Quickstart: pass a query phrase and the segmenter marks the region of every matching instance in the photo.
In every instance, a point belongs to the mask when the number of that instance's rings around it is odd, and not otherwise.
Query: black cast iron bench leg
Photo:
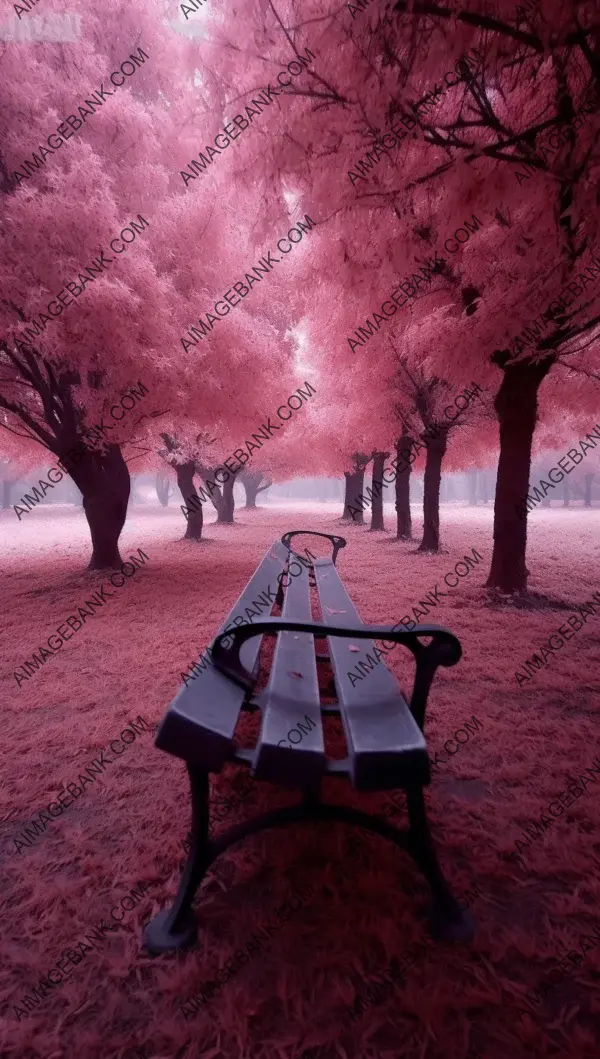
[[[144,930],[144,944],[151,954],[184,949],[193,945],[197,938],[197,926],[192,906],[196,891],[211,864],[226,849],[249,836],[273,827],[283,827],[300,822],[334,820],[358,826],[387,839],[411,855],[430,887],[433,899],[430,921],[430,933],[438,940],[459,942],[472,940],[475,933],[475,921],[468,911],[463,911],[452,894],[439,865],[430,835],[425,810],[422,787],[405,790],[411,829],[401,832],[382,818],[345,806],[322,803],[318,792],[306,792],[298,804],[273,810],[233,827],[224,835],[213,841],[207,841],[208,819],[208,777],[205,771],[188,765],[192,787],[193,808],[192,817],[192,845],[172,909],[159,912]]]
[[[188,763],[187,767],[191,788],[192,813],[191,832],[191,845],[182,874],[177,894],[171,908],[161,911],[146,926],[143,937],[144,944],[151,953],[161,953],[177,949],[184,949],[194,945],[197,939],[197,922],[191,907],[197,890],[214,858],[213,844],[209,839],[209,794],[208,771]]]
[[[422,787],[406,789],[406,797],[410,826],[408,834],[407,848],[429,885],[433,900],[430,916],[430,932],[435,939],[460,942],[473,940],[475,932],[475,921],[468,911],[462,910],[452,893],[440,867],[430,833]]]

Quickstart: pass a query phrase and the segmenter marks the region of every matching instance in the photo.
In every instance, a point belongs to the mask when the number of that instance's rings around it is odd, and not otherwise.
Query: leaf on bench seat
[[[349,651],[350,651],[354,653],[360,653],[361,649],[354,645],[349,645]]]
[[[293,677],[303,679],[303,674],[297,671],[290,671],[289,670],[288,675],[293,676]]]
[[[328,613],[331,614],[344,614],[348,612],[345,610],[337,609],[326,606],[325,608]]]

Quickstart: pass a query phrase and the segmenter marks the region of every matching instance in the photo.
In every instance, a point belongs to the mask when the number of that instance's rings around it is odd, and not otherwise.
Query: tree
[[[373,492],[372,507],[371,530],[384,530],[383,499],[383,475],[385,464],[385,460],[389,457],[390,453],[381,451],[376,451],[372,452],[373,466],[372,489]]]
[[[273,484],[272,480],[266,476],[262,470],[244,470],[238,476],[244,488],[246,497],[245,508],[256,508],[256,499],[259,493],[266,490]]]
[[[235,501],[233,491],[236,479],[242,468],[237,468],[230,472],[228,478],[219,485],[215,474],[219,469],[218,465],[207,467],[198,464],[198,471],[204,481],[212,503],[217,513],[217,522],[221,524],[234,524]]]
[[[364,476],[366,468],[371,458],[364,453],[357,452],[352,454],[353,467],[351,471],[344,471],[345,485],[345,493],[342,519],[350,519],[359,524],[364,524],[364,516],[362,504],[360,499],[364,486]]]
[[[413,348],[410,356],[395,351],[396,370],[394,378],[394,386],[396,401],[396,416],[406,422],[412,422],[411,432],[412,436],[411,444],[402,450],[402,460],[398,465],[399,469],[408,463],[407,453],[415,458],[425,448],[424,492],[423,497],[423,537],[418,552],[438,552],[440,543],[440,517],[439,512],[442,465],[451,433],[464,427],[468,422],[472,425],[481,414],[480,410],[469,405],[461,411],[452,401],[452,387],[448,381],[428,373],[427,369],[421,366]]]
[[[590,248],[598,245],[597,179],[598,152],[593,121],[585,123],[549,156],[548,143],[558,128],[580,111],[589,90],[599,85],[600,65],[592,13],[571,2],[561,7],[539,0],[539,19],[530,25],[519,9],[496,15],[420,0],[410,6],[399,2],[391,19],[387,9],[369,10],[369,34],[364,33],[364,19],[303,18],[298,4],[288,18],[295,31],[282,34],[281,47],[301,49],[309,34],[314,53],[336,39],[326,67],[306,71],[306,81],[285,91],[298,105],[277,111],[278,136],[285,121],[285,150],[272,153],[261,171],[264,200],[276,202],[282,182],[311,186],[312,202],[319,201],[330,235],[327,262],[315,260],[324,297],[314,298],[308,329],[329,352],[341,349],[358,322],[362,327],[332,370],[367,360],[372,385],[383,383],[385,356],[379,332],[397,325],[371,315],[402,277],[413,272],[417,249],[441,252],[459,229],[471,246],[452,248],[444,281],[435,285],[427,309],[433,332],[429,346],[430,372],[461,387],[476,382],[490,393],[497,418],[500,449],[494,512],[494,546],[488,585],[504,593],[527,592],[526,523],[516,513],[528,479],[540,388],[560,367],[597,373],[598,298],[588,286],[572,309],[556,297],[569,281],[582,291],[581,271],[592,265]],[[253,84],[268,54],[273,28],[270,24],[254,38],[248,81]],[[248,166],[274,130],[273,112],[243,159]],[[474,62],[464,60],[456,80],[443,78],[467,52]],[[485,233],[477,242],[464,229],[465,220]],[[411,303],[401,326],[413,336]],[[237,28],[229,24],[227,34],[233,55]],[[533,339],[514,338],[533,322]],[[357,164],[376,138],[381,144]],[[412,111],[402,132],[399,118]],[[321,152],[311,148],[315,142],[329,145]]]
[[[411,452],[414,442],[413,437],[406,432],[398,436],[396,444],[396,454],[397,466],[395,482],[395,507],[397,519],[397,540],[412,540],[412,519],[410,505],[410,478],[412,466],[402,455],[406,452]]]
[[[296,376],[286,329],[284,289],[298,266],[289,262],[285,276],[269,275],[269,294],[252,290],[252,299],[221,320],[214,334],[203,318],[238,277],[241,244],[250,257],[264,233],[255,233],[251,205],[232,231],[223,194],[216,210],[210,195],[189,195],[175,168],[189,162],[188,117],[197,107],[197,45],[164,30],[151,4],[143,2],[134,14],[117,0],[106,0],[102,35],[87,17],[82,19],[84,38],[76,51],[48,42],[36,47],[35,64],[24,69],[19,54],[2,53],[4,105],[0,119],[4,155],[0,151],[0,192],[3,206],[2,263],[0,267],[0,408],[7,414],[0,424],[48,450],[52,466],[59,459],[81,491],[92,540],[91,568],[113,567],[120,562],[118,544],[129,497],[129,464],[160,448],[160,432],[177,441],[183,467],[199,430],[223,429],[223,444],[240,445],[236,430],[257,429],[272,400],[286,400],[286,387]],[[30,156],[33,144],[48,143],[48,121],[72,112],[73,100],[87,98],[101,71],[119,69],[119,62],[130,72],[117,74],[118,102],[108,99],[75,121],[77,134],[25,167],[19,161]],[[144,386],[143,405],[114,421],[110,412],[126,390]],[[184,491],[191,487],[192,467],[178,472]],[[145,41],[128,56],[123,41]],[[202,313],[204,333],[190,331]],[[199,515],[187,534],[197,540]],[[244,199],[239,187],[231,191],[238,205]]]
[[[177,482],[184,504],[184,512],[186,520],[186,531],[183,539],[192,540],[198,540],[202,539],[203,521],[203,514],[202,505],[194,484],[194,475],[196,471],[196,460],[191,456],[186,456],[182,450],[183,446],[179,440],[163,432],[162,437],[166,448],[161,454],[165,460],[175,471]]]
[[[93,544],[89,569],[112,568],[120,563],[118,541],[125,520],[130,486],[127,462],[136,456],[135,441],[144,440],[147,423],[162,410],[170,388],[158,351],[172,348],[177,341],[182,307],[163,275],[147,235],[155,223],[157,205],[164,207],[169,197],[169,169],[158,160],[177,135],[182,103],[182,87],[173,71],[185,67],[185,45],[161,30],[151,4],[141,3],[134,19],[118,0],[109,0],[103,9],[103,33],[85,17],[81,20],[84,39],[76,50],[52,42],[37,45],[34,62],[24,65],[19,50],[4,49],[1,62],[4,104],[1,117],[0,190],[3,217],[0,279],[0,407],[8,414],[3,426],[47,449],[52,467],[59,460],[80,490]],[[71,114],[75,101],[87,98],[101,71],[117,69],[116,84],[120,84],[119,63],[134,71],[121,91],[116,111],[112,99],[97,100],[98,116],[92,102],[71,125],[78,135],[48,138],[64,114]],[[144,403],[116,421],[109,411],[139,379],[146,390]],[[125,48],[135,48],[131,61]],[[143,37],[145,50],[134,43]]]

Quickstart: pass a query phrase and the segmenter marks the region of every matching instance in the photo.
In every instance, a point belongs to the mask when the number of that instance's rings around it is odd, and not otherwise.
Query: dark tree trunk
[[[427,451],[424,479],[423,513],[424,517],[423,537],[417,551],[437,552],[439,548],[439,511],[441,472],[442,463],[447,447],[447,430],[439,429],[439,437],[430,441]]]
[[[361,502],[357,499],[363,493],[365,468],[361,468],[353,472],[345,472],[346,486],[346,494],[344,506],[343,518],[347,518],[358,524],[364,524],[364,514]]]
[[[242,471],[239,475],[239,479],[244,487],[246,499],[245,508],[257,508],[256,500],[259,493],[269,488],[273,484],[272,480],[265,481],[262,485],[264,476],[262,471]]]
[[[396,473],[395,486],[395,507],[397,518],[397,539],[412,539],[412,524],[410,506],[410,485],[411,465],[400,455],[404,451],[410,452],[413,442],[411,436],[403,435],[397,439],[396,448],[397,467],[402,469]],[[409,465],[404,468],[405,462]]]
[[[177,483],[188,512],[186,530],[184,539],[193,540],[198,540],[202,539],[203,521],[203,513],[202,504],[196,490],[194,482],[195,463],[192,459],[183,464],[173,465],[177,476]]]
[[[218,515],[217,522],[221,524],[234,524],[234,509],[235,505],[233,491],[235,479],[232,475],[223,483],[221,499],[218,509]]]
[[[87,569],[118,569],[122,562],[119,551],[118,542],[125,521],[130,490],[130,475],[119,446],[111,444],[106,452],[102,454],[85,449],[82,461],[69,473],[83,495],[83,507],[90,529],[92,544],[92,556]],[[71,463],[67,454],[62,454],[62,458],[68,467]]]
[[[383,501],[383,491],[385,487],[383,476],[385,461],[390,454],[380,451],[373,453],[372,495],[371,530],[384,530]]]
[[[170,480],[168,475],[163,475],[157,472],[155,480],[155,487],[158,499],[161,505],[167,507],[169,502],[170,492]]]
[[[350,511],[351,501],[351,476],[348,472],[344,472],[344,504],[342,518],[350,521],[352,518]]]
[[[355,504],[361,509],[360,512],[355,515],[355,521],[360,524],[364,524],[364,510],[361,505],[365,502],[360,500],[360,496],[364,494],[364,487],[365,467],[361,467],[355,471]]]
[[[528,572],[526,566],[527,520],[526,500],[530,475],[532,441],[537,418],[537,395],[541,383],[554,363],[553,356],[535,364],[527,362],[504,366],[509,355],[503,351],[493,359],[500,367],[504,367],[504,376],[494,402],[499,421],[500,433],[500,448],[494,509],[494,541],[491,567],[486,586],[495,588],[506,594],[526,593]]]
[[[5,510],[10,507],[10,502],[11,490],[14,483],[12,480],[2,479],[2,509]]]
[[[246,497],[245,508],[250,508],[254,509],[257,507],[256,500],[259,491],[257,486],[253,483],[249,483],[243,482]]]
[[[570,501],[569,482],[565,477],[563,480],[563,507],[570,507]]]
[[[215,479],[215,473],[218,469],[218,466],[213,468],[206,467],[197,462],[195,466],[196,473],[200,475],[206,487],[206,491],[214,508],[217,513],[217,521],[219,521],[220,513],[222,509],[223,500],[220,486]]]
[[[595,474],[593,473],[589,473],[584,475],[584,507],[592,507],[592,484]]]

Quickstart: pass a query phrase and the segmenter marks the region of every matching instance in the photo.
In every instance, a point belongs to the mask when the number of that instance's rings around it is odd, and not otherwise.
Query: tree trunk
[[[569,485],[568,481],[565,477],[563,480],[563,507],[570,507],[570,500]]]
[[[353,472],[345,472],[346,486],[346,493],[342,518],[346,518],[358,524],[364,524],[364,513],[358,498],[363,491],[365,469],[363,468]]]
[[[360,496],[364,494],[364,480],[366,467],[363,467],[356,470],[354,474],[355,482],[355,490],[354,494],[355,502],[355,506],[359,507],[360,511],[355,515],[355,521],[360,524],[364,524],[364,511],[362,507],[363,501],[360,501]]]
[[[441,472],[442,461],[447,447],[447,430],[438,428],[439,432],[439,437],[430,441],[427,451],[424,479],[423,513],[424,517],[423,537],[418,549],[419,552],[437,552],[439,548],[439,511]]]
[[[494,402],[499,421],[500,433],[500,448],[494,509],[494,541],[491,567],[486,587],[494,587],[506,594],[526,593],[528,572],[526,566],[527,520],[526,500],[530,475],[532,441],[537,418],[537,396],[540,385],[554,362],[554,357],[549,357],[544,361],[533,364],[526,362],[504,366],[504,376]]]
[[[385,461],[389,454],[381,451],[373,453],[372,494],[371,530],[384,530],[383,501],[383,491],[385,487],[383,480],[383,474]]]
[[[351,499],[350,501],[351,493],[351,476],[348,472],[344,472],[345,483],[344,484],[344,503],[342,519],[351,520],[352,517],[350,511]]]
[[[257,508],[256,500],[259,493],[271,487],[273,483],[272,480],[267,480],[262,484],[264,476],[263,471],[242,471],[239,475],[239,479],[244,487],[246,500],[245,505],[246,508]]]
[[[234,509],[235,505],[233,493],[233,489],[236,477],[230,476],[224,483],[222,487],[222,494],[221,501],[218,508],[218,515],[217,522],[220,524],[234,524]]]
[[[467,472],[468,486],[468,502],[469,506],[477,506],[477,470],[470,470]]]
[[[395,485],[395,507],[397,518],[397,539],[403,539],[408,540],[412,539],[412,524],[410,506],[410,485],[411,465],[409,464],[404,468],[405,461],[401,455],[402,451],[410,451],[414,441],[409,435],[402,435],[396,441],[396,451],[397,467],[402,466],[402,470],[396,472]]]
[[[592,483],[596,473],[589,473],[584,475],[584,507],[592,507]]]
[[[12,480],[2,479],[2,509],[5,510],[10,507],[10,500],[11,490],[14,483]]]
[[[192,459],[183,464],[173,464],[177,477],[177,483],[186,507],[188,509],[186,531],[183,539],[194,540],[202,539],[203,521],[203,513],[202,504],[196,490],[194,482],[195,463]]]
[[[110,445],[107,452],[102,454],[85,450],[81,462],[69,473],[83,495],[83,507],[90,529],[92,544],[92,555],[87,569],[118,569],[122,562],[119,551],[118,542],[125,521],[130,491],[130,476],[119,445]],[[65,452],[59,456],[68,466],[71,462]]]
[[[245,492],[246,501],[245,504],[245,508],[257,509],[256,499],[258,494],[258,486],[254,483],[249,483],[244,481],[243,484]]]

